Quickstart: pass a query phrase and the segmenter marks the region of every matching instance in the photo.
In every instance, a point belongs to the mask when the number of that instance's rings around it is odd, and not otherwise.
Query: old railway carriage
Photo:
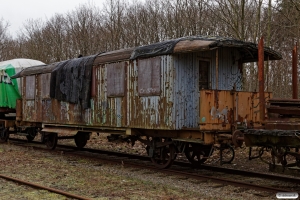
[[[176,39],[130,49],[126,49],[103,53],[96,55],[68,60],[40,67],[33,67],[16,74],[15,78],[24,77],[22,99],[17,102],[17,126],[39,126],[45,142],[50,148],[54,148],[59,138],[67,138],[59,135],[63,133],[74,135],[76,146],[83,147],[86,143],[91,132],[110,132],[113,138],[122,137],[130,138],[133,142],[137,140],[147,144],[147,150],[153,162],[160,167],[168,167],[176,157],[176,152],[185,152],[189,160],[194,163],[202,163],[211,152],[214,144],[234,144],[239,145],[242,134],[237,130],[242,127],[260,125],[260,118],[258,114],[258,92],[242,92],[242,72],[244,63],[257,61],[257,45],[229,38],[201,36],[195,36]],[[280,59],[281,55],[270,49],[264,48],[265,59],[273,60]],[[271,93],[265,93],[265,98],[270,97]],[[231,135],[235,131],[234,137]]]
[[[19,72],[25,68],[32,66],[40,65],[44,64],[43,62],[36,60],[21,58],[16,59],[8,60],[0,62],[0,130],[0,140],[6,140],[8,137],[7,131],[10,126],[14,127],[15,123],[16,105],[16,100],[21,98],[22,84],[22,79],[11,79],[11,76]],[[34,139],[30,134],[26,134],[28,140]],[[17,132],[27,132],[27,130],[20,130]]]

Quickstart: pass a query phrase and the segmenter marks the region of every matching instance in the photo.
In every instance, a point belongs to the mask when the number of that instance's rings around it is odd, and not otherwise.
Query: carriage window
[[[209,65],[210,63],[206,61],[201,61],[200,59],[199,64],[199,90],[204,89],[209,89]]]
[[[138,62],[138,92],[139,96],[156,96],[160,95],[161,91],[160,79],[161,77],[161,58],[159,57],[154,57],[156,58],[151,58],[140,60]]]
[[[26,100],[35,99],[35,76],[27,76],[26,79],[26,95],[25,93]]]
[[[41,77],[41,94],[43,99],[48,98],[50,98],[50,83],[51,73],[46,73],[48,74],[41,74],[40,79]]]
[[[124,96],[125,94],[125,87],[124,89],[125,83],[125,62],[119,62],[121,63],[116,63],[108,64],[107,67],[107,96],[110,97]]]

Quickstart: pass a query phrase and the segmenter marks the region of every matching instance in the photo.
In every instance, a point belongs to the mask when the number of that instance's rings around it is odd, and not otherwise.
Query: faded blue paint
[[[212,88],[210,89],[227,90],[232,90],[235,84],[237,92],[242,90],[242,75],[239,70],[238,67],[238,61],[240,58],[240,54],[236,49],[232,48],[220,48],[222,49],[218,49],[219,62],[218,71],[218,88],[216,88],[216,50],[211,51],[211,78]]]
[[[57,123],[76,124],[83,124],[91,126],[123,127],[149,129],[178,130],[185,128],[199,128],[198,123],[207,121],[207,119],[200,117],[199,110],[200,101],[199,82],[199,62],[200,60],[209,62],[209,80],[211,87],[210,89],[215,89],[216,50],[193,53],[177,54],[160,56],[161,61],[160,76],[161,92],[160,96],[139,96],[138,91],[138,60],[124,62],[125,72],[125,95],[118,97],[107,97],[107,64],[103,64],[95,68],[96,84],[96,95],[91,101],[91,109],[82,110],[81,108],[64,102],[59,102],[57,105],[60,109],[53,114]],[[239,56],[238,51],[228,48],[223,50],[219,48],[219,79],[218,90],[231,90],[236,81],[238,87],[242,84],[235,79],[238,73],[238,62]],[[53,107],[46,104],[42,106],[45,111]],[[29,102],[25,105],[24,110],[34,106]],[[51,117],[44,115],[44,117],[49,117],[45,121],[51,121]],[[71,115],[70,113],[76,113]]]
[[[198,67],[195,63],[193,58],[193,54],[181,54],[174,57],[174,66],[175,70],[174,85],[174,103],[173,112],[175,113],[176,129],[181,129],[182,127],[191,128],[198,128],[199,111],[198,113],[199,107],[199,91],[198,87],[199,83],[198,79],[199,73]]]

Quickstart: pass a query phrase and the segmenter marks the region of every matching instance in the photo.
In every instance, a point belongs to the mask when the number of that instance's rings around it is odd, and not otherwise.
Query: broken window
[[[139,96],[159,96],[161,92],[161,87],[160,83],[161,75],[161,58],[159,57],[155,57],[153,58],[149,58],[141,60],[138,61],[138,92]]]
[[[125,94],[125,62],[121,62],[117,63],[107,64],[107,96],[110,97],[124,96]]]

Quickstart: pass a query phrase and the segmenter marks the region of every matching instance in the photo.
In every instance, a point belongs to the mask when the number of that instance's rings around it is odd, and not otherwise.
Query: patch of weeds
[[[65,200],[66,198],[67,197],[58,194],[49,192],[50,191],[42,190],[35,190],[31,191],[28,191],[24,193],[24,197],[27,199],[34,200],[41,200],[39,199],[47,200],[49,199],[50,200],[54,199],[59,200]]]

